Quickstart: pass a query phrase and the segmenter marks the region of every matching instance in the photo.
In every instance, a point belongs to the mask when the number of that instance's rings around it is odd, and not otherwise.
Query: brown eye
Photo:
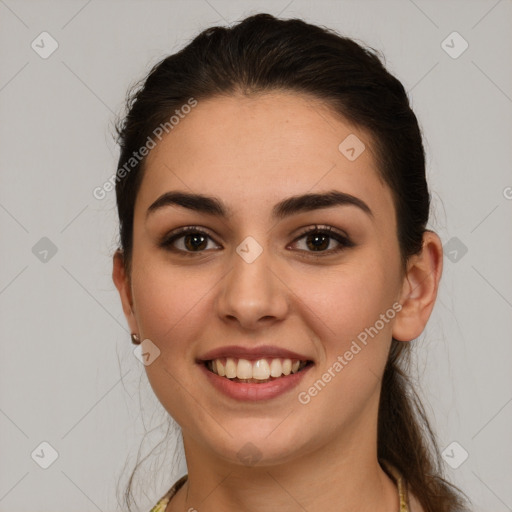
[[[159,245],[166,250],[183,253],[187,255],[203,252],[207,249],[213,247],[208,247],[208,241],[212,239],[208,233],[194,226],[188,226],[190,227],[183,228],[165,237]]]
[[[316,227],[308,229],[304,232],[295,240],[294,244],[298,244],[298,241],[304,239],[306,249],[300,249],[306,252],[315,253],[321,253],[315,256],[328,255],[339,252],[349,247],[353,247],[355,244],[346,236],[333,230],[330,226],[323,228]],[[329,248],[334,240],[335,247],[329,249]]]

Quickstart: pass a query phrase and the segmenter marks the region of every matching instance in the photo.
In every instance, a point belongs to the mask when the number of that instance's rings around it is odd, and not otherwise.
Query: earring
[[[131,334],[132,343],[137,345],[141,343],[140,339],[138,334],[134,333]]]

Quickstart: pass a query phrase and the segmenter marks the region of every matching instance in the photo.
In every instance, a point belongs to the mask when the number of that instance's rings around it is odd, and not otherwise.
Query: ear
[[[130,278],[126,271],[126,269],[123,252],[119,249],[117,249],[113,257],[113,267],[112,278],[120,295],[123,310],[132,333],[139,333],[139,331],[134,313]]]
[[[434,307],[443,265],[443,249],[439,236],[434,232],[427,230],[423,236],[423,246],[420,253],[411,257],[407,265],[407,271],[403,282],[400,300],[402,308],[395,318],[392,335],[397,341],[410,341],[418,337],[423,331]]]

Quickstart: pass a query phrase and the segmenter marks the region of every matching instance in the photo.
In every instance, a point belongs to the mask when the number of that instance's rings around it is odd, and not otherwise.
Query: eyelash
[[[336,240],[340,245],[339,247],[325,251],[300,251],[306,253],[304,257],[320,257],[328,255],[336,254],[355,245],[348,237],[336,231],[330,226],[322,226],[314,225],[314,227],[307,228],[291,243],[295,243],[307,235],[313,234],[320,235],[325,235],[332,239]],[[199,234],[211,239],[213,238],[204,230],[196,226],[187,226],[169,234],[160,242],[159,246],[169,251],[181,253],[189,258],[204,251],[185,251],[180,249],[176,249],[172,244],[177,240],[188,234]]]

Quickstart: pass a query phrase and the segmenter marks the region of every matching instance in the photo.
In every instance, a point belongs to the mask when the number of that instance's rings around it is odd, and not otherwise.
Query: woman
[[[457,490],[442,478],[439,451],[421,405],[411,389],[405,370],[412,341],[422,333],[434,306],[442,270],[442,245],[438,236],[426,228],[430,207],[421,134],[402,84],[386,71],[378,57],[352,40],[300,20],[281,20],[259,13],[230,28],[214,27],[204,31],[182,50],[157,64],[128,103],[129,111],[120,130],[121,151],[116,187],[120,227],[120,247],[114,255],[113,277],[135,343],[140,343],[148,378],[157,398],[181,428],[188,471],[153,508],[154,512],[239,510],[433,512],[461,510],[465,503]]]

